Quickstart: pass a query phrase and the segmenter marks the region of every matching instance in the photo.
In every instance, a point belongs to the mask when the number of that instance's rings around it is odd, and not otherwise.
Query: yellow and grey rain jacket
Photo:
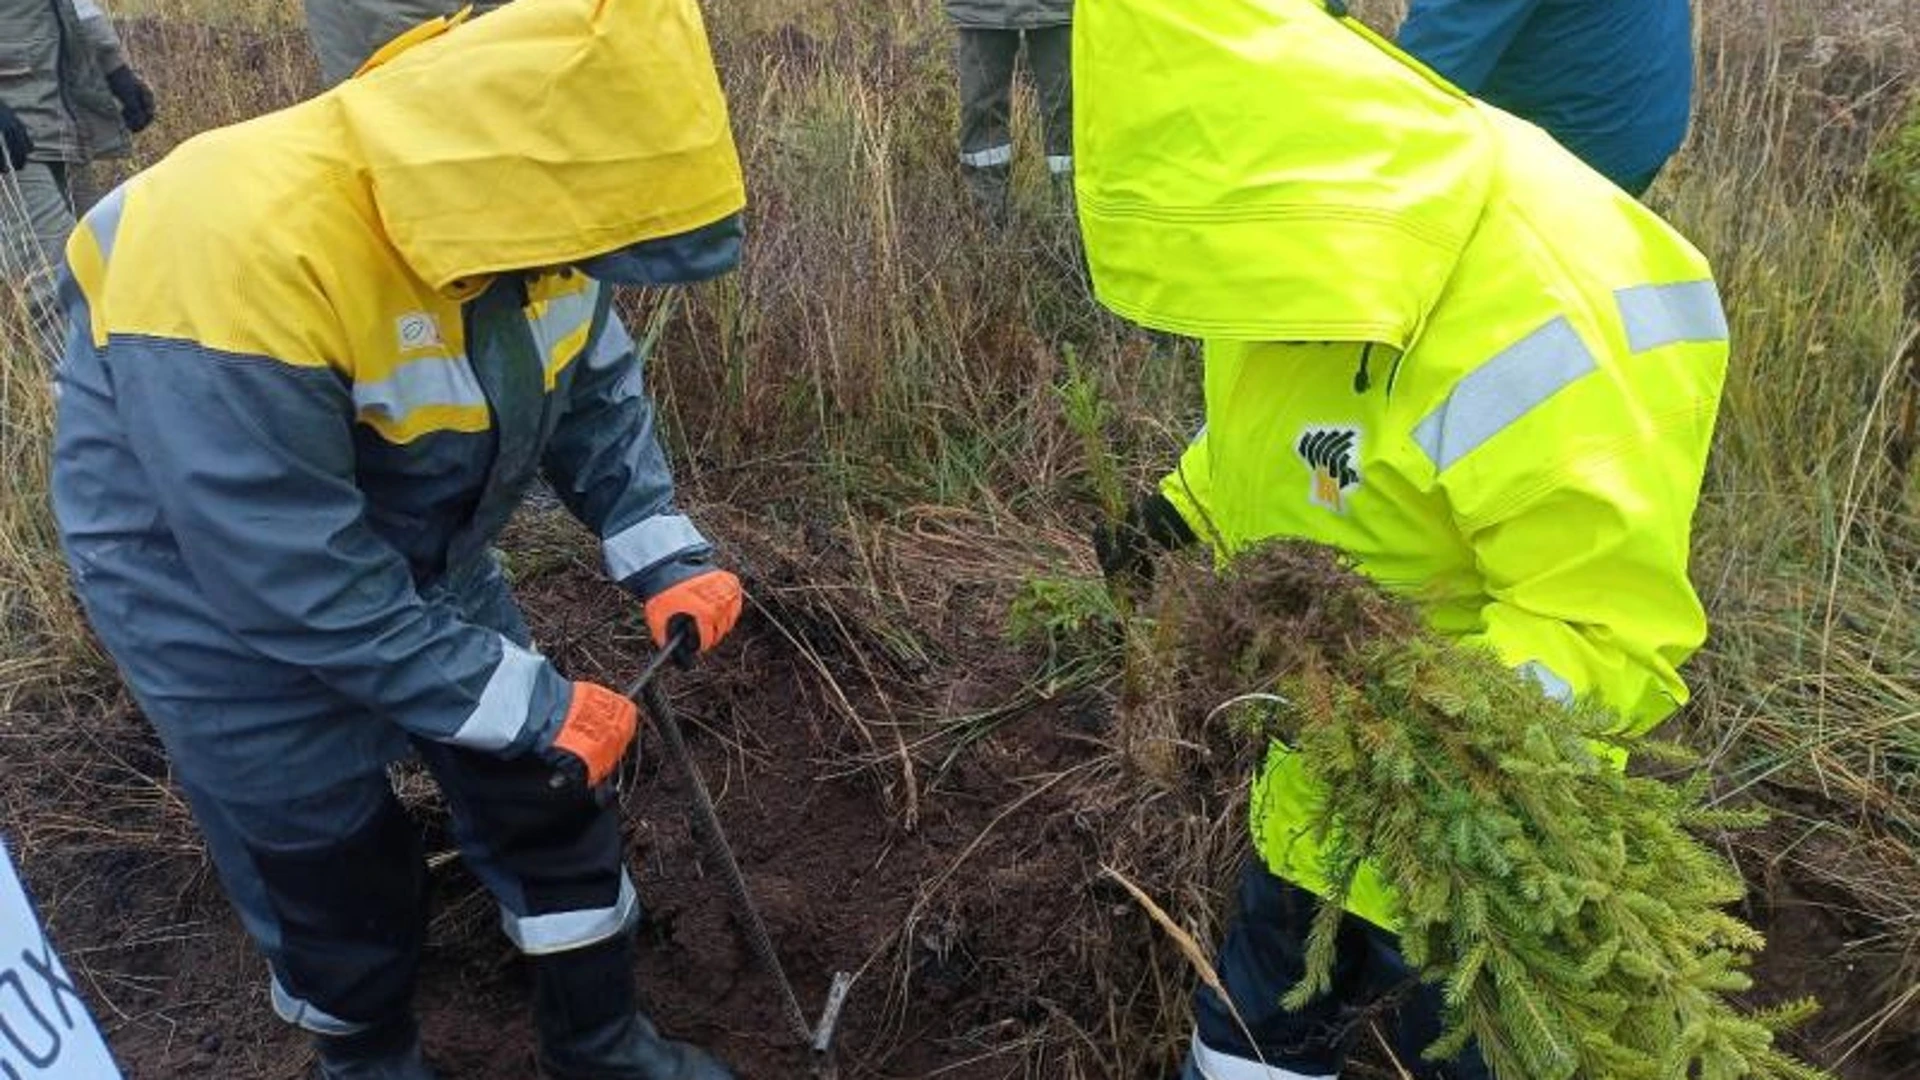
[[[1687,574],[1690,530],[1728,359],[1727,326],[1706,260],[1673,229],[1530,125],[1463,95],[1366,29],[1315,0],[1084,0],[1076,13],[1077,193],[1096,290],[1106,306],[1146,326],[1205,339],[1206,427],[1161,489],[1222,557],[1268,537],[1301,537],[1343,549],[1373,578],[1414,600],[1438,632],[1492,650],[1557,696],[1597,697],[1634,729],[1653,727],[1687,697],[1677,668],[1704,640],[1705,618]],[[1274,873],[1323,892],[1318,839],[1309,827],[1317,795],[1294,752],[1278,746],[1255,790],[1253,827],[1258,848]],[[1380,880],[1365,874],[1348,906],[1376,924],[1393,926],[1394,899]]]
[[[99,632],[189,780],[238,799],[312,792],[402,752],[408,735],[509,755],[546,748],[569,706],[570,684],[511,631],[489,545],[539,471],[602,541],[608,573],[641,593],[662,587],[708,550],[707,540],[677,511],[635,345],[611,308],[611,290],[573,267],[611,252],[667,281],[711,276],[736,260],[743,187],[720,88],[694,0],[526,0],[471,24],[431,23],[390,48],[387,61],[310,102],[193,139],[113,193],[88,215],[69,245],[71,336],[60,371],[54,508],[79,591]]]

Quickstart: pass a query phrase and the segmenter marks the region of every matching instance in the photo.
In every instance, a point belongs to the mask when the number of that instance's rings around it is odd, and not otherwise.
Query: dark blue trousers
[[[1249,859],[1241,874],[1238,912],[1214,964],[1233,1002],[1233,1008],[1204,985],[1195,996],[1196,1033],[1179,1080],[1303,1080],[1339,1076],[1352,1039],[1388,998],[1398,1002],[1384,1017],[1384,1030],[1402,1064],[1420,1080],[1492,1080],[1492,1075],[1473,1046],[1458,1060],[1437,1067],[1419,1056],[1441,1033],[1439,988],[1419,982],[1398,951],[1393,934],[1349,915],[1339,932],[1331,990],[1295,1013],[1284,1008],[1279,1001],[1304,975],[1306,943],[1318,898],[1275,876],[1256,857]]]

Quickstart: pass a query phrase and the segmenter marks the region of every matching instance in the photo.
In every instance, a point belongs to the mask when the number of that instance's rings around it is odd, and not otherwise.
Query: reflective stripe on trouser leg
[[[1191,1045],[1187,1067],[1181,1080],[1337,1080],[1338,1073],[1302,1073],[1261,1063],[1208,1047],[1196,1032]]]
[[[628,876],[623,870],[619,876],[618,892],[614,904],[606,907],[531,915],[518,914],[502,905],[502,929],[522,952],[529,955],[543,955],[573,950],[603,942],[625,931],[637,918],[639,907],[636,893]]]
[[[1004,144],[977,151],[961,153],[960,160],[963,165],[972,168],[989,168],[1008,165],[1012,161],[1013,149],[1012,144]]]
[[[420,742],[416,746],[448,799],[464,859],[499,902],[505,932],[524,953],[540,954],[577,949],[618,935],[637,918],[640,904],[622,863],[623,847],[617,813],[574,785],[557,790],[550,786],[552,767],[535,754],[507,760],[444,744]]]
[[[1070,173],[1073,168],[1073,155],[1048,155],[1046,159],[1047,168],[1051,174],[1058,176]]]
[[[284,988],[277,975],[270,975],[270,1002],[274,1011],[282,1020],[313,1033],[326,1036],[349,1036],[370,1030],[375,1026],[369,1023],[347,1021],[333,1016],[308,1001],[296,997]]]

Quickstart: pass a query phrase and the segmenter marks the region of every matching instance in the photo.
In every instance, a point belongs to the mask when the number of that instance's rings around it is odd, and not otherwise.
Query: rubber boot
[[[535,1019],[539,1034],[541,1066],[549,1080],[734,1080],[734,1073],[704,1051],[688,1044],[664,1039],[636,1005],[632,937],[623,933],[608,941],[575,950],[535,957]]]
[[[319,1059],[316,1080],[437,1080],[436,1075],[423,1060],[416,1024],[409,1020],[403,1024],[380,1027],[351,1036],[316,1036],[315,1043]]]

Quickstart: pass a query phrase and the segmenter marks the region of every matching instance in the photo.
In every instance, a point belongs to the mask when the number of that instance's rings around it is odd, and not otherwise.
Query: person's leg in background
[[[385,771],[375,770],[310,796],[258,804],[219,798],[188,783],[184,786],[227,894],[272,969],[271,1000],[277,1014],[314,1035],[322,1080],[433,1080],[422,1058],[411,1005],[426,930],[426,879],[419,835],[393,794]]]
[[[1056,192],[1064,200],[1072,195],[1072,128],[1071,25],[1062,25],[1026,31],[1027,62],[1035,84],[1042,115],[1047,168]]]
[[[1011,122],[1011,86],[1021,39],[1020,31],[960,28],[958,32],[957,63],[961,99],[960,158],[967,184],[976,204],[996,223],[1004,220],[1007,210],[1013,154]]]
[[[0,278],[9,288],[11,302],[17,304],[50,370],[64,347],[64,317],[58,300],[57,285],[66,243],[76,223],[61,166],[36,161],[10,172],[0,172]]]

